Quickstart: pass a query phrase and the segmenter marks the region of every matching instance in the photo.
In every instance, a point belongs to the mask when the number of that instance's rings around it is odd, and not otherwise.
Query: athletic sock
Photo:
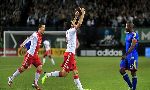
[[[51,58],[51,62],[54,66],[55,64],[55,62],[53,58]]]
[[[45,63],[45,58],[43,58],[43,66]]]
[[[13,81],[15,77],[17,77],[21,72],[22,74],[22,70],[20,68],[16,70],[11,77],[11,78]]]
[[[41,73],[41,71],[37,70],[35,74],[34,84],[35,83],[37,85],[38,85],[38,81]]]
[[[132,88],[132,85],[127,73],[126,72],[123,76],[123,78],[127,83],[130,88]]]
[[[79,90],[83,90],[83,88],[80,81],[78,76],[74,76],[74,82],[77,87]]]
[[[136,90],[137,80],[137,76],[133,76],[135,77],[132,77],[132,80],[133,90]]]
[[[53,71],[55,72],[46,73],[46,76],[49,77],[62,77],[62,75],[60,71]]]

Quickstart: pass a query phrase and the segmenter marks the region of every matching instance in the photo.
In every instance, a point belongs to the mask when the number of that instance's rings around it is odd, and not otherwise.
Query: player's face
[[[133,27],[133,25],[128,23],[126,23],[126,29],[125,27],[126,31],[127,32],[128,32],[132,31]]]
[[[45,25],[42,25],[40,28],[40,33],[43,34],[44,34],[45,29]]]

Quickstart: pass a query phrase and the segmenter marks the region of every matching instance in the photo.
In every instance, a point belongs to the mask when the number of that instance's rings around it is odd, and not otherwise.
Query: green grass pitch
[[[128,88],[126,84],[123,80],[122,77],[118,71],[119,71],[119,69],[120,57],[77,57],[77,62],[79,73],[80,79],[82,84],[84,88],[87,88],[93,90],[127,90]],[[32,68],[27,70],[22,74],[16,78],[15,79],[11,88],[7,84],[7,77],[11,75],[12,75],[17,68],[21,65],[23,57],[0,57],[0,90],[34,90],[31,86],[31,85],[33,82],[34,77],[35,73],[35,68],[33,65]],[[41,82],[41,78],[40,76],[39,86],[41,86],[42,90],[76,90],[76,86],[75,86],[73,81],[72,72],[70,72],[67,77],[63,78],[55,78],[57,77],[48,78],[44,84],[42,86]],[[137,74],[138,78],[137,90],[150,90],[150,58],[140,57],[139,56],[139,61],[138,70]],[[46,63],[43,67],[43,71],[49,72],[52,71],[57,70],[61,70],[60,65],[63,61],[63,57],[54,57],[56,64],[55,66],[52,65],[48,59],[47,59]],[[129,72],[128,72],[129,74],[131,73]]]

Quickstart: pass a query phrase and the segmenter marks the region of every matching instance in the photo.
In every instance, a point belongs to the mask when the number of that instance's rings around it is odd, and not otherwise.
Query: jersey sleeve
[[[34,40],[32,39],[36,38],[36,33],[33,33],[31,36],[26,39],[23,43],[23,45],[27,44],[28,42]]]

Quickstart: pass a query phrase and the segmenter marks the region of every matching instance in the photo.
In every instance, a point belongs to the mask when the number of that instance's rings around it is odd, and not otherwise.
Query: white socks
[[[37,86],[38,85],[38,81],[40,76],[40,74],[36,72],[35,74],[35,78],[34,82]]]
[[[53,71],[55,72],[46,73],[46,76],[49,77],[59,77],[59,75],[60,71]],[[78,89],[79,90],[83,90],[83,88],[79,79],[79,78],[75,79],[74,78],[74,82]]]
[[[17,69],[15,73],[11,76],[11,79],[14,80],[14,78],[18,76],[20,73],[18,69]]]
[[[55,64],[55,62],[53,58],[51,58],[51,62],[54,66]],[[43,66],[45,63],[46,59],[44,57],[43,60]]]
[[[43,58],[43,66],[45,63],[45,58]]]
[[[53,59],[54,58],[51,58],[51,62],[54,66],[55,64],[55,63]]]
[[[53,71],[55,72],[46,73],[46,76],[49,77],[53,76],[54,77],[59,77],[59,72],[61,71]]]
[[[83,88],[79,79],[78,77],[78,79],[74,79],[75,85],[77,86],[78,90],[83,90]]]

